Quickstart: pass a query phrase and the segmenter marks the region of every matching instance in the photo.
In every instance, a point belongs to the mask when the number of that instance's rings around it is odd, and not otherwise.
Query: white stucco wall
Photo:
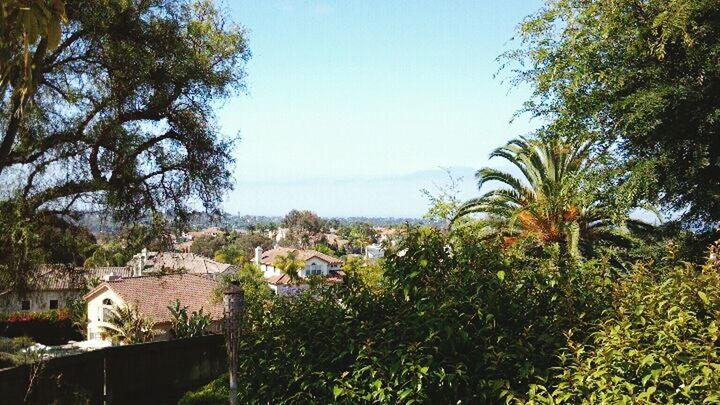
[[[58,300],[58,309],[66,308],[69,301],[73,299],[78,299],[82,297],[82,293],[77,290],[47,290],[45,291],[35,291],[27,293],[24,297],[14,292],[7,293],[0,296],[0,312],[13,312],[22,311],[22,301],[26,300],[30,302],[30,307],[28,311],[44,311],[50,309],[50,300]]]
[[[125,302],[116,294],[112,290],[106,289],[92,297],[87,303],[88,306],[87,311],[88,316],[87,337],[88,340],[101,340],[100,334],[103,326],[109,325],[103,317],[103,300],[110,299],[114,306],[125,305]]]

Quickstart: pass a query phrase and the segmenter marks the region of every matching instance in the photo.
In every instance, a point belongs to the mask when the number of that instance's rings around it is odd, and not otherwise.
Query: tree
[[[449,169],[443,168],[448,178],[447,183],[443,185],[436,186],[437,190],[437,194],[433,194],[429,189],[421,189],[421,193],[428,199],[430,206],[426,214],[423,215],[423,218],[448,227],[452,220],[456,215],[462,203],[458,196],[460,193],[460,184],[463,178],[461,177],[454,177]]]
[[[252,233],[250,234],[240,234],[236,236],[233,243],[245,258],[252,259],[254,256],[255,248],[259,246],[264,250],[267,250],[272,248],[274,244],[274,240],[263,234]]]
[[[312,234],[320,232],[323,226],[323,222],[318,215],[311,211],[307,210],[291,210],[284,218],[282,222],[282,226],[296,230],[300,230]]]
[[[112,240],[98,245],[92,250],[92,254],[83,262],[83,267],[87,268],[100,267],[124,266],[132,259],[132,253],[128,252],[126,248],[116,240]]]
[[[296,251],[290,251],[287,255],[278,257],[273,265],[282,272],[289,277],[291,281],[295,282],[299,280],[299,271],[305,267],[305,261],[298,259]]]
[[[627,216],[628,207],[618,207],[613,204],[615,200],[609,190],[598,185],[598,179],[605,179],[597,165],[598,159],[591,155],[592,144],[588,142],[565,143],[558,141],[549,141],[518,139],[492,152],[491,157],[502,157],[515,166],[522,174],[521,178],[493,168],[481,168],[476,175],[480,190],[487,182],[496,181],[507,187],[492,190],[463,204],[458,213],[457,218],[474,213],[486,213],[490,232],[498,234],[509,244],[520,238],[530,238],[542,245],[557,242],[571,253],[577,253],[581,247],[588,249],[593,242],[603,240],[616,242],[628,242],[628,237],[622,226],[627,225],[642,225],[639,221],[630,220]]]
[[[123,221],[140,218],[149,213],[166,211],[182,219],[192,206],[203,206],[207,212],[217,213],[222,194],[231,187],[231,149],[235,138],[222,134],[214,123],[213,105],[233,91],[243,89],[244,62],[250,57],[243,29],[228,22],[210,1],[137,0],[120,2],[83,2],[72,0],[64,3],[68,22],[62,28],[59,45],[53,49],[56,31],[40,29],[36,32],[37,43],[28,47],[27,59],[31,61],[32,86],[16,73],[19,68],[11,66],[10,73],[3,72],[0,95],[0,181],[3,191],[0,201],[0,222],[8,223],[0,244],[11,244],[13,255],[0,257],[0,270],[9,273],[26,272],[42,253],[37,245],[38,226],[32,221],[43,214],[64,215],[92,207],[106,209]],[[2,40],[3,60],[19,61],[25,59],[25,47]],[[3,3],[3,22],[9,21],[8,7],[19,2]],[[22,21],[29,30],[37,20],[28,17]],[[0,33],[7,36],[7,30],[21,32],[4,24]]]
[[[101,327],[104,337],[109,337],[114,344],[128,344],[143,343],[151,341],[154,337],[154,333],[152,329],[153,322],[141,314],[136,306],[130,305],[128,306],[120,306],[113,308],[110,319],[107,325]]]
[[[243,251],[239,249],[237,245],[233,243],[224,246],[217,251],[214,256],[214,260],[218,261],[218,262],[236,265],[241,265],[244,263],[248,262],[248,257]]]
[[[61,39],[62,23],[67,21],[64,4],[62,0],[49,1],[45,0],[5,0],[0,5],[0,89],[3,94],[9,85],[18,90],[17,96],[19,102],[14,114],[22,114],[24,105],[29,101],[28,96],[38,84],[33,74],[36,70],[34,65],[35,60],[30,57],[31,47],[43,47],[50,51],[56,49]]]
[[[205,236],[199,236],[194,239],[190,248],[190,252],[199,255],[211,258],[215,256],[215,253],[221,249],[227,242],[226,238],[223,236],[212,236],[209,235]]]
[[[543,9],[526,19],[519,29],[520,47],[505,54],[504,61],[515,67],[515,82],[529,83],[535,90],[523,110],[550,121],[546,129],[553,133],[588,133],[591,137],[615,144],[620,155],[628,159],[628,168],[655,182],[650,184],[647,190],[651,196],[657,196],[672,209],[685,210],[687,219],[695,219],[702,227],[713,228],[720,220],[720,123],[717,117],[720,106],[720,65],[717,61],[720,50],[720,9],[716,0],[651,0],[639,2],[634,0],[598,1],[549,1]]]

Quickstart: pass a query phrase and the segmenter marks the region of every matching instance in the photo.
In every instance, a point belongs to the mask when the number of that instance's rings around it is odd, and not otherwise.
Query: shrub
[[[70,340],[82,340],[82,335],[73,324],[73,320],[70,311],[66,309],[32,312],[21,312],[5,314],[0,314],[0,332],[3,336],[12,337],[28,336],[37,342],[49,345],[65,344]]]
[[[718,327],[720,323],[720,266],[710,264],[700,267],[687,264],[650,267],[638,265],[616,288],[613,308],[608,319],[601,324],[589,345],[583,345],[569,336],[569,347],[561,356],[561,365],[548,384],[533,386],[531,390],[531,403],[720,403],[720,345]]]
[[[349,271],[343,285],[312,290],[291,298],[275,297],[269,312],[241,334],[239,374],[240,403],[341,403],[375,402],[385,403],[434,402],[492,403],[524,398],[531,383],[550,376],[551,368],[559,364],[558,353],[566,344],[565,331],[575,327],[579,334],[595,321],[606,305],[613,275],[605,262],[564,262],[552,248],[536,258],[504,253],[492,245],[479,243],[468,235],[456,234],[451,237],[432,229],[411,229],[396,252],[388,252],[382,284],[370,283],[357,272]],[[209,401],[214,387],[209,385],[201,397]]]
[[[12,338],[0,337],[0,369],[33,362],[37,360],[36,354],[32,352],[27,352],[23,351],[36,343],[29,337],[18,337]]]

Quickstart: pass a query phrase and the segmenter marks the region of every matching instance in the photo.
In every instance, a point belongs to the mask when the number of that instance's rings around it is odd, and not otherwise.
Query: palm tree
[[[286,254],[288,255],[278,257],[274,263],[274,267],[275,267],[281,270],[281,272],[289,277],[291,281],[299,281],[299,271],[305,267],[305,261],[298,259],[296,251],[292,251]]]
[[[154,322],[140,314],[137,306],[131,305],[126,306],[119,306],[112,309],[111,315],[107,325],[101,326],[103,337],[109,337],[114,344],[131,344],[148,342],[152,340],[154,336],[152,328]]]
[[[591,153],[592,144],[588,142],[566,143],[559,141],[540,141],[521,138],[513,141],[491,153],[490,157],[502,157],[519,169],[521,177],[492,168],[483,168],[476,173],[479,189],[488,181],[497,181],[507,186],[489,191],[477,198],[469,200],[461,206],[455,220],[473,213],[484,213],[492,234],[501,236],[508,245],[520,238],[531,238],[540,244],[558,243],[572,254],[578,254],[581,249],[586,248],[594,241],[603,240],[624,244],[629,241],[626,227],[646,224],[628,219],[626,211],[619,218],[610,197],[602,195],[595,181],[598,174],[597,164]]]

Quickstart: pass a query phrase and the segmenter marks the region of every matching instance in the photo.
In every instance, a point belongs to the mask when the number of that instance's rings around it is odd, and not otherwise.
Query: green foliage
[[[190,252],[199,255],[210,258],[214,257],[216,252],[223,248],[227,242],[226,238],[223,236],[211,236],[200,236],[193,239],[193,242],[190,248]]]
[[[229,379],[227,375],[224,376],[211,382],[197,391],[186,393],[178,402],[179,405],[204,405],[225,404],[228,402],[229,394]]]
[[[351,262],[344,285],[319,288],[291,298],[276,297],[268,314],[242,334],[239,373],[240,403],[337,402],[346,403],[369,402],[389,403],[462,401],[470,403],[497,402],[525,395],[530,383],[549,376],[549,368],[558,364],[556,355],[565,344],[564,332],[572,327],[584,332],[607,305],[611,275],[605,263],[590,262],[575,266],[565,265],[559,261],[557,252],[533,259],[505,256],[495,246],[477,243],[473,236],[457,233],[450,237],[440,231],[428,229],[409,229],[404,242],[387,259],[381,289],[365,281],[360,263]],[[213,387],[205,387],[203,398],[210,398]]]
[[[460,177],[454,177],[449,169],[444,169],[448,177],[448,181],[445,185],[437,186],[437,193],[434,193],[427,189],[422,189],[421,192],[428,200],[430,206],[428,210],[422,217],[426,219],[443,226],[448,226],[457,215],[462,203],[458,196],[460,193],[460,184],[464,178]]]
[[[717,62],[720,51],[720,9],[716,0],[651,0],[639,2],[632,0],[601,1],[563,0],[548,2],[542,10],[526,19],[519,28],[520,45],[517,49],[506,54],[503,59],[515,69],[516,82],[530,83],[534,91],[524,110],[549,122],[545,129],[552,133],[588,136],[617,146],[619,154],[629,159],[625,165],[644,183],[648,197],[658,197],[677,210],[686,210],[688,217],[707,221],[697,225],[711,229],[720,219],[720,158],[717,135],[720,130],[718,88],[720,84],[720,66]]]
[[[492,181],[499,182],[505,187],[492,190],[463,204],[456,213],[459,218],[475,213],[482,213],[487,216],[483,219],[490,229],[490,234],[499,236],[507,246],[521,239],[531,239],[541,246],[557,243],[572,255],[578,255],[582,249],[586,254],[600,241],[613,245],[630,246],[631,239],[626,226],[648,227],[641,222],[629,219],[628,215],[633,203],[625,204],[616,197],[617,191],[611,182],[597,182],[598,179],[608,180],[603,173],[608,171],[607,166],[602,164],[604,153],[592,154],[593,144],[588,142],[565,142],[557,140],[535,140],[522,139],[509,142],[506,146],[496,149],[490,156],[504,158],[518,169],[523,176],[516,177],[509,173],[490,168],[483,168],[477,172],[478,186],[481,190],[485,184]]]
[[[320,217],[313,212],[306,210],[291,210],[283,219],[281,226],[310,233],[319,233],[323,227],[323,223]]]
[[[94,207],[128,223],[158,212],[171,212],[181,221],[192,206],[200,205],[209,213],[218,213],[222,194],[231,187],[232,145],[236,137],[224,135],[214,123],[213,103],[244,87],[244,64],[250,56],[243,28],[228,22],[225,15],[209,1],[181,0],[121,1],[10,1],[3,1],[0,10],[0,182],[4,186],[0,205],[0,287],[22,287],[32,270],[64,250],[64,233],[44,232],[43,227],[70,219],[80,210]],[[66,253],[59,258],[81,264],[86,257]]]
[[[354,252],[358,253],[362,253],[365,246],[376,241],[377,237],[377,233],[375,229],[371,224],[364,222],[354,222],[348,226],[341,226],[338,232],[340,236],[348,240],[349,243]]]
[[[242,265],[250,261],[254,256],[254,249],[259,246],[265,251],[273,247],[273,240],[266,236],[260,233],[241,233],[231,232],[230,234],[219,236],[201,236],[193,240],[190,250],[193,253],[212,258],[220,262],[236,265]]]
[[[32,351],[27,351],[27,349],[36,343],[27,337],[20,337],[12,338],[0,337],[0,369],[25,364],[30,364],[36,362],[40,357],[40,353]]]
[[[88,319],[87,308],[87,303],[84,299],[80,298],[72,299],[67,301],[67,308],[70,313],[70,318],[73,322],[73,325],[79,333],[85,336],[87,332]]]
[[[132,253],[127,250],[118,240],[112,240],[96,246],[92,251],[92,255],[85,260],[83,266],[86,268],[116,266],[125,266],[132,257]]]
[[[152,329],[153,321],[143,316],[139,311],[137,306],[130,305],[128,306],[117,306],[112,309],[112,313],[107,325],[102,327],[102,334],[105,338],[109,337],[113,344],[132,344],[150,342],[154,337],[154,333]]]
[[[214,292],[214,299],[218,301],[222,300],[223,293],[228,287],[229,283],[234,283],[243,289],[245,301],[243,323],[245,328],[253,328],[265,314],[266,308],[273,295],[272,291],[264,280],[262,271],[255,264],[249,263],[245,263],[236,273],[228,275],[224,275],[221,280],[221,287]]]
[[[293,281],[297,282],[300,278],[299,271],[305,267],[305,261],[299,259],[296,251],[290,251],[287,255],[278,257],[273,265],[276,268],[289,277]]]
[[[535,386],[530,390],[533,403],[720,403],[720,345],[718,327],[720,323],[720,276],[718,262],[701,267],[681,263],[651,268],[639,265],[617,285],[614,292],[615,300],[609,319],[602,322],[587,346],[568,334],[568,349],[561,354],[561,365],[547,386]]]
[[[384,263],[381,261],[369,261],[362,258],[353,257],[347,259],[343,264],[343,271],[349,276],[361,282],[365,285],[372,289],[377,289],[382,288],[384,273]]]
[[[212,320],[210,314],[203,314],[203,307],[198,311],[194,311],[188,316],[187,306],[181,306],[180,301],[176,300],[172,305],[168,306],[171,316],[171,328],[170,333],[174,339],[190,338],[209,334],[208,328],[210,327]]]

